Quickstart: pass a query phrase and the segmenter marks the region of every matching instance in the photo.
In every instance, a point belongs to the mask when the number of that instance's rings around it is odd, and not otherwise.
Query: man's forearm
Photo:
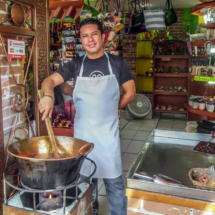
[[[135,97],[135,95],[129,95],[125,93],[121,98],[119,102],[119,109],[122,109],[128,105],[126,104],[129,104]]]
[[[49,78],[48,78],[44,80],[42,84],[42,90],[44,93],[44,95],[50,95],[54,97],[54,85],[53,81]]]

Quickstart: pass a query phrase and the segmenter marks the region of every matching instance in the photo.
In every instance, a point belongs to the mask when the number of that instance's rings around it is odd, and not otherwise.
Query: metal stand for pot
[[[20,192],[25,193],[23,192],[32,193],[33,195],[33,211],[38,212],[38,208],[39,208],[41,203],[40,203],[36,205],[36,193],[50,193],[58,191],[63,191],[63,194],[61,198],[63,198],[63,215],[66,215],[66,199],[68,199],[79,200],[78,193],[78,186],[81,184],[86,184],[90,185],[92,182],[92,177],[96,171],[97,168],[95,162],[88,158],[85,158],[91,162],[91,175],[84,180],[80,182],[79,181],[79,176],[76,180],[76,181],[69,185],[65,186],[61,188],[46,190],[39,190],[30,188],[24,185],[20,179],[20,183],[23,188],[16,186],[15,186],[8,181],[6,177],[7,176],[6,174],[10,167],[11,167],[16,163],[14,162],[13,162],[7,166],[3,174],[4,196],[4,204],[8,205],[8,202],[6,194],[6,184],[7,184],[12,188],[15,190],[21,191],[17,193],[19,193],[20,196]],[[71,188],[74,188],[75,186],[75,197],[67,196],[66,195],[66,191]],[[94,171],[93,168],[93,164],[94,166]]]

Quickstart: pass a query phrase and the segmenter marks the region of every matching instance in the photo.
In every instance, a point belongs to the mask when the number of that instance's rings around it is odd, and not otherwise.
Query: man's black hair
[[[89,24],[93,24],[97,25],[98,29],[101,33],[102,35],[104,33],[103,29],[102,24],[98,19],[94,18],[85,18],[87,19],[83,19],[83,20],[80,24],[79,29],[81,29],[81,27],[86,25]]]

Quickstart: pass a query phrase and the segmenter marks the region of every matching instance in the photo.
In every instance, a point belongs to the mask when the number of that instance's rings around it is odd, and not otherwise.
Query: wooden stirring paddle
[[[49,117],[48,115],[45,119],[45,122],[49,137],[52,149],[53,155],[52,157],[55,159],[63,158],[62,157],[60,153],[59,153],[57,145],[55,136],[53,130],[50,118]],[[40,100],[41,99],[43,98],[43,92],[42,90],[38,90],[38,94]]]

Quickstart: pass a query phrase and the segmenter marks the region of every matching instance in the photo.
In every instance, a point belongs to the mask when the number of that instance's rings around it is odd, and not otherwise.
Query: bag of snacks
[[[200,182],[201,183],[207,184],[210,180],[212,177],[212,175],[214,179],[215,176],[214,167],[213,165],[211,166],[204,171],[200,173],[196,173],[196,175],[193,175],[193,176],[195,180]]]

